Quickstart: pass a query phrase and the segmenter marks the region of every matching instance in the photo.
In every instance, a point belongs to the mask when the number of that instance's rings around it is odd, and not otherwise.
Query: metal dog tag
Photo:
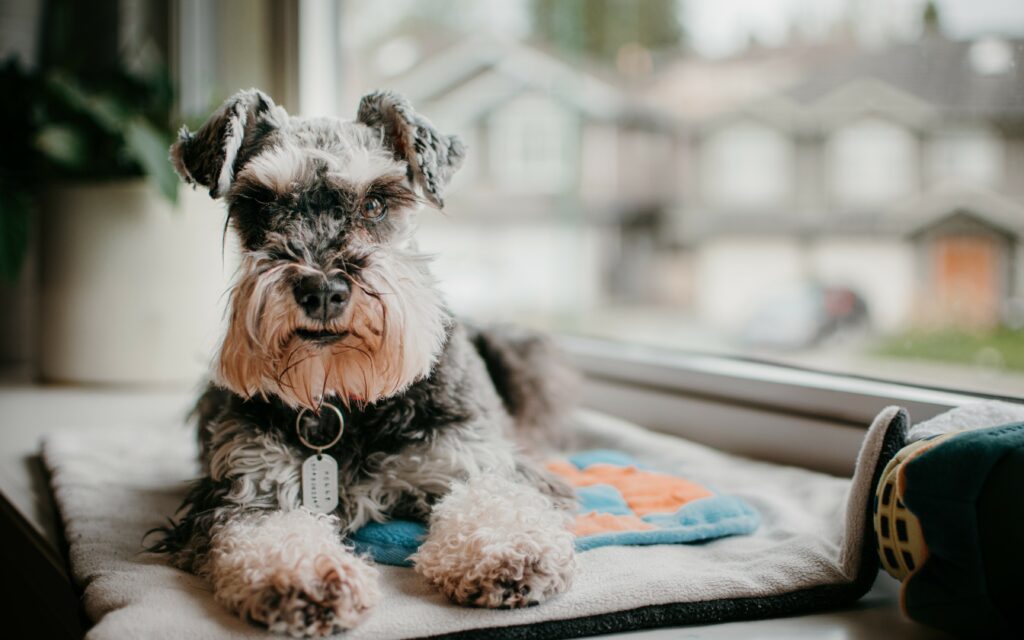
[[[328,454],[318,453],[307,458],[302,467],[302,502],[304,507],[316,513],[330,513],[338,506],[338,466],[336,460]]]

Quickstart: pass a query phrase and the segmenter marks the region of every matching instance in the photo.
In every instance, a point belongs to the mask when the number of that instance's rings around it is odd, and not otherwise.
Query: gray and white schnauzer
[[[362,98],[356,121],[291,117],[262,92],[249,89],[230,98],[195,134],[183,129],[170,157],[183,179],[226,201],[229,223],[239,236],[242,252],[241,269],[231,291],[228,328],[215,363],[213,380],[196,405],[203,477],[191,488],[176,522],[166,529],[157,549],[171,553],[176,565],[209,578],[217,600],[244,618],[294,636],[326,635],[359,624],[379,598],[378,571],[345,544],[345,537],[367,523],[401,517],[428,522],[428,534],[413,559],[415,570],[456,603],[497,609],[537,604],[569,588],[575,565],[573,536],[567,527],[573,492],[541,468],[531,452],[565,413],[570,376],[542,337],[461,325],[447,309],[413,237],[417,216],[424,205],[441,209],[443,191],[462,161],[466,149],[456,137],[442,135],[397,94],[379,91]]]

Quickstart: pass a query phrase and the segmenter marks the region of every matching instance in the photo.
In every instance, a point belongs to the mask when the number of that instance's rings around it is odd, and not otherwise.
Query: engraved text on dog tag
[[[330,513],[338,506],[338,469],[336,460],[328,454],[318,453],[307,458],[303,464],[302,471],[302,502],[304,507],[316,513]]]

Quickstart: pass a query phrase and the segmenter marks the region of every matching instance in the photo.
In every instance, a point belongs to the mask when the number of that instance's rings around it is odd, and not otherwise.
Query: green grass
[[[915,331],[885,339],[874,350],[877,354],[892,357],[953,362],[1024,371],[1024,330],[997,329],[993,331],[976,333],[950,330],[929,332]]]

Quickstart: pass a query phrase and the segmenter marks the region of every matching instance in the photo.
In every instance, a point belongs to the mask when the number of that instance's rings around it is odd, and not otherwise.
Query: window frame
[[[913,422],[920,422],[968,402],[990,399],[1021,403],[1023,399],[957,391],[820,371],[761,361],[664,349],[639,344],[561,334],[556,341],[583,378],[583,405],[670,434],[728,451],[774,462],[797,465],[841,475],[851,474],[863,435],[877,413],[888,406],[897,405],[908,409]]]

